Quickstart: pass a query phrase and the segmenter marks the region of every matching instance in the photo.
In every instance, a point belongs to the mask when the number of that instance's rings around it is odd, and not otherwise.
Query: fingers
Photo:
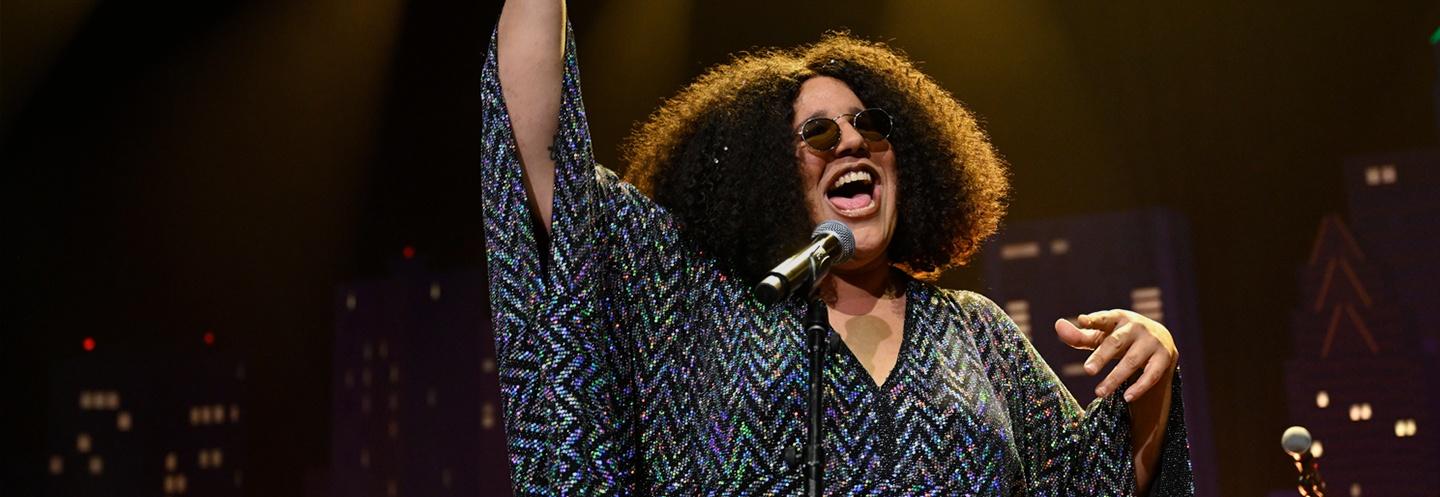
[[[1145,394],[1160,381],[1163,376],[1169,373],[1170,359],[1163,349],[1157,347],[1156,352],[1152,354],[1145,366],[1143,375],[1125,391],[1124,398],[1127,402],[1131,401]]]
[[[1134,334],[1130,327],[1122,328],[1126,332],[1123,340],[1127,346],[1121,351],[1117,351],[1115,355],[1123,354],[1115,367],[1100,384],[1096,390],[1097,396],[1103,397],[1110,394],[1128,379],[1141,371],[1159,346],[1154,340],[1130,340],[1125,338],[1132,338]],[[1107,350],[1106,345],[1096,351]],[[1117,330],[1116,334],[1120,334],[1121,330]],[[1095,367],[1099,367],[1099,363]]]
[[[1088,375],[1095,375],[1110,361],[1124,352],[1129,348],[1132,337],[1132,326],[1127,324],[1109,333],[1100,333],[1103,339],[1094,349],[1094,351],[1086,361],[1084,365],[1084,369]]]
[[[1080,315],[1077,320],[1080,327],[1096,329],[1103,331],[1112,331],[1130,321],[1122,310],[1113,310],[1099,311]]]
[[[1102,342],[1106,334],[1098,330],[1080,328],[1066,319],[1057,319],[1054,326],[1058,336],[1062,341],[1073,348],[1079,349],[1092,350],[1098,347]]]

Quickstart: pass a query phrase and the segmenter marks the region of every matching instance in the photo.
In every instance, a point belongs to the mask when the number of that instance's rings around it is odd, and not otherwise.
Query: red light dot
[[[96,341],[91,337],[85,337],[82,341],[82,346],[85,351],[93,351],[96,345]]]
[[[203,335],[203,339],[204,343],[208,346],[212,346],[215,341],[215,334],[211,331],[207,330]]]
[[[412,259],[415,255],[416,251],[414,247],[406,245],[402,250],[402,254],[405,259]]]

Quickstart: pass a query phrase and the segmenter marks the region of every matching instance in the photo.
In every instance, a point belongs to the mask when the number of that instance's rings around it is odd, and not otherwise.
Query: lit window
[[[389,479],[391,480],[387,480],[386,489],[387,497],[397,497],[398,493],[398,483],[393,479]]]
[[[225,409],[223,405],[218,404],[210,406],[211,413],[211,417],[214,422],[218,424],[224,423],[225,419]]]
[[[104,468],[104,463],[102,458],[98,455],[92,455],[89,460],[88,467],[90,474],[95,475],[102,475]]]
[[[1416,422],[1413,418],[1406,419],[1396,419],[1394,430],[1396,437],[1413,437],[1415,434],[1417,429]]]
[[[1031,337],[1031,325],[1028,302],[1024,300],[1014,300],[1006,302],[1005,307],[1006,312],[1015,323],[1021,332],[1027,337]]]
[[[52,475],[59,475],[63,473],[63,458],[58,455],[53,455],[49,457],[48,465],[49,473]]]
[[[1315,399],[1316,406],[1319,408],[1327,408],[1330,402],[1330,398],[1327,391],[1321,390],[1317,392]]]
[[[187,483],[188,483],[186,476],[184,474],[176,475],[176,493],[182,494],[186,492]]]
[[[1145,316],[1155,320],[1163,320],[1163,302],[1161,296],[1161,288],[1152,286],[1133,289],[1131,293],[1132,303],[1132,310]]]
[[[483,429],[489,430],[494,428],[496,424],[496,419],[495,406],[491,403],[487,402],[482,404],[481,423]]]
[[[189,410],[189,418],[191,426],[198,426],[202,420],[200,418],[201,414],[199,409],[193,406]]]
[[[211,464],[209,450],[202,449],[197,452],[197,463],[199,468],[204,469],[209,468]]]
[[[389,370],[389,380],[391,384],[398,384],[400,376],[400,371],[397,365],[392,365]]]
[[[1312,456],[1316,458],[1322,457],[1324,453],[1324,449],[1323,445],[1320,440],[1317,439],[1312,441],[1311,452]]]
[[[1371,419],[1372,415],[1372,409],[1370,403],[1362,403],[1360,407],[1360,418],[1363,420],[1367,420]]]
[[[169,495],[175,493],[175,478],[170,475],[165,475],[163,479],[163,490],[166,495]]]
[[[1069,249],[1069,243],[1067,239],[1057,238],[1050,241],[1050,252],[1055,255],[1062,255],[1067,253]]]
[[[1085,376],[1084,364],[1080,362],[1073,362],[1062,365],[1061,370],[1061,375],[1067,377],[1072,377]]]
[[[438,300],[441,296],[441,288],[437,281],[430,286],[429,295],[432,300]]]
[[[1397,181],[1397,172],[1395,164],[1384,164],[1382,165],[1376,165],[1368,166],[1365,170],[1365,181],[1368,186],[1375,186],[1392,184]]]
[[[1010,260],[1037,257],[1040,253],[1040,245],[1036,242],[1023,242],[1017,243],[1006,244],[1001,247],[1001,256],[1003,260]]]
[[[347,310],[353,311],[356,307],[357,301],[356,297],[354,293],[348,293],[346,297],[345,304]]]
[[[388,346],[388,341],[382,339],[379,344],[378,350],[378,354],[380,359],[384,359],[388,358],[389,347]]]
[[[1358,483],[1353,483],[1350,487],[1350,497],[1362,497],[1362,486]]]
[[[119,411],[116,416],[116,426],[118,431],[123,432],[128,432],[132,427],[132,419],[131,414],[127,411]]]
[[[1351,404],[1348,411],[1348,417],[1352,422],[1360,420],[1360,410],[1358,404]]]
[[[491,373],[495,372],[496,368],[496,362],[494,358],[488,357],[482,358],[481,364],[482,372],[487,373]]]
[[[166,454],[164,461],[164,466],[167,471],[176,471],[178,466],[178,458],[175,452],[170,452]]]
[[[107,397],[107,409],[114,410],[119,408],[120,404],[120,397],[118,392],[113,391],[109,391]]]
[[[1371,405],[1368,403],[1359,403],[1355,404],[1351,404],[1349,408],[1349,419],[1352,421],[1365,421],[1372,418],[1373,412]]]
[[[219,467],[223,465],[223,451],[219,448],[215,448],[212,452],[211,458],[212,466]]]
[[[237,404],[231,404],[229,407],[229,418],[231,423],[238,423],[240,416],[240,409]]]
[[[79,405],[80,409],[84,410],[88,410],[92,409],[93,403],[92,396],[89,391],[81,391],[79,394]]]
[[[76,438],[76,449],[78,453],[84,454],[89,452],[92,448],[92,438],[86,433],[79,433]]]

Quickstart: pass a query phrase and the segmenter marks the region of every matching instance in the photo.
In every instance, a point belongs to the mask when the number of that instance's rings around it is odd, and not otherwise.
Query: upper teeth
[[[871,181],[873,176],[867,171],[861,170],[857,170],[845,174],[838,178],[832,188],[838,188],[852,182],[859,181]]]

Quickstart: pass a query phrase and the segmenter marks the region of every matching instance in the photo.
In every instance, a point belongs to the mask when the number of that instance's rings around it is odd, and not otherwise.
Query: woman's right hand
[[[550,228],[555,171],[555,164],[549,152],[557,132],[559,111],[562,97],[565,39],[565,8],[563,0],[510,0],[505,3],[500,16],[497,38],[498,68],[503,95],[524,169],[525,183],[532,209],[536,212],[547,232]]]

